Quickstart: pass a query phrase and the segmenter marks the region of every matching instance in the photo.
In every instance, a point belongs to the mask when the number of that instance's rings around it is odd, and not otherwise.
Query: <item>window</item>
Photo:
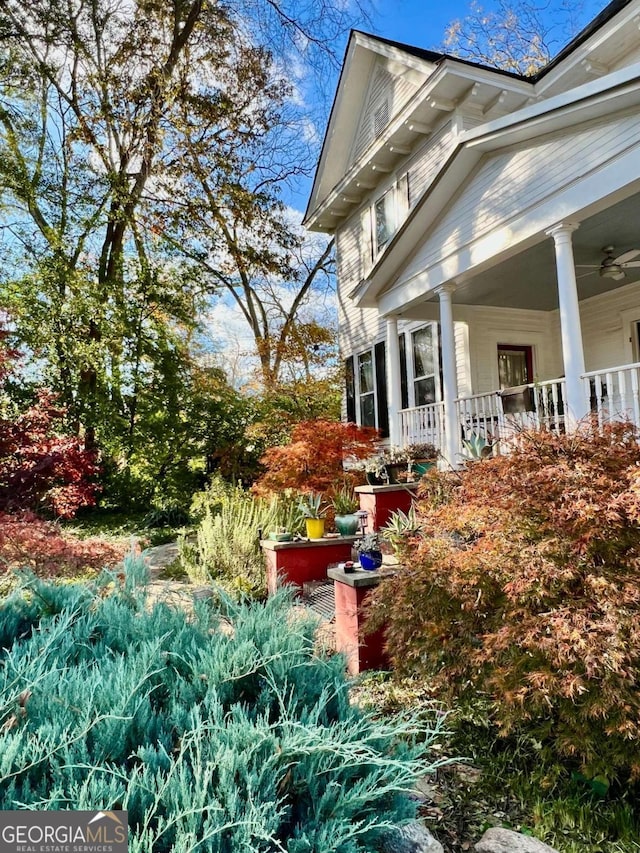
[[[498,364],[499,386],[501,390],[507,388],[531,383],[533,379],[532,358],[532,346],[508,345],[498,345]]]
[[[372,255],[374,260],[385,248],[406,216],[409,208],[409,177],[407,173],[398,180],[397,184],[390,188],[374,202],[372,214],[373,226]]]
[[[367,351],[350,357],[345,360],[345,376],[346,384],[345,404],[347,420],[365,426],[377,428],[383,438],[389,436],[388,406],[386,368],[386,347],[384,341],[380,341]]]
[[[374,209],[375,235],[375,249],[376,253],[380,253],[385,247],[391,238],[395,229],[394,202],[394,190],[390,190],[375,202]]]
[[[375,381],[374,370],[373,353],[371,350],[358,355],[359,405],[360,425],[375,427]]]
[[[434,326],[430,325],[412,332],[413,379],[414,391],[414,406],[421,406],[436,402],[437,397],[437,375],[439,371],[437,344],[434,333]]]

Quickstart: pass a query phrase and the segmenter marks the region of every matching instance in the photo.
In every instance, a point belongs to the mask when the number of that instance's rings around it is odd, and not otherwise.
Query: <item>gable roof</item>
[[[461,188],[483,156],[561,130],[566,130],[584,123],[626,110],[637,110],[640,105],[640,62],[600,79],[593,81],[524,109],[513,115],[505,116],[468,132],[453,149],[431,185],[417,202],[365,279],[361,281],[350,295],[360,307],[376,305],[378,297],[395,281],[402,268],[416,247]]]
[[[448,75],[461,74],[464,69],[476,71],[485,83],[493,81],[497,88],[502,80],[511,80],[526,99],[526,94],[533,94],[535,84],[557,68],[594,34],[634,0],[613,0],[542,69],[533,75],[527,76],[438,52],[409,45],[352,29],[343,63],[303,223],[323,230],[318,223],[318,215],[329,198],[339,192],[349,171],[353,171],[347,157],[352,147],[344,138],[345,133],[354,132],[354,116],[360,115],[368,83],[367,70],[371,69],[376,56],[392,57],[408,67],[420,69],[427,77],[436,80],[435,71],[441,72],[438,79],[443,80]]]

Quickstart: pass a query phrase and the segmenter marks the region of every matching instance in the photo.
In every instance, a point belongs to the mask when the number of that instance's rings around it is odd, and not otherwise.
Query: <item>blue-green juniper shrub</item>
[[[286,591],[260,604],[223,600],[198,604],[193,614],[148,600],[132,579],[141,565],[129,559],[126,578],[106,574],[95,584],[57,587],[29,577],[0,607],[0,809],[128,809],[131,853],[173,851],[286,851],[290,853],[353,853],[375,849],[388,827],[414,815],[415,806],[408,794],[416,778],[430,769],[428,750],[441,725],[437,717],[427,725],[408,716],[382,721],[350,704],[342,657],[318,654],[314,648],[315,622],[292,606]]]

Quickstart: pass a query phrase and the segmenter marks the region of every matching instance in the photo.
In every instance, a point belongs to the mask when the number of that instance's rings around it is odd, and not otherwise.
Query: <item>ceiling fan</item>
[[[640,256],[640,249],[632,249],[614,258],[614,246],[607,246],[602,249],[606,256],[600,264],[578,264],[577,267],[598,269],[601,277],[619,280],[625,278],[625,269],[630,268],[640,268],[640,260],[635,261],[631,259]],[[579,277],[594,274],[592,273],[586,273]]]

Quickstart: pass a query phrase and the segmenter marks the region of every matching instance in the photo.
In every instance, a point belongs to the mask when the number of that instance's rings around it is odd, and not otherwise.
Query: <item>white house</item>
[[[452,462],[459,452],[461,438],[473,432],[499,436],[508,432],[511,418],[569,429],[591,410],[605,418],[623,414],[640,419],[640,0],[615,0],[542,71],[528,78],[354,31],[351,35],[306,215],[307,228],[336,235],[340,344],[347,370],[346,417],[361,424],[378,426],[396,444],[432,439]],[[529,385],[519,396],[497,394],[502,388]],[[510,417],[513,408],[528,410]]]

